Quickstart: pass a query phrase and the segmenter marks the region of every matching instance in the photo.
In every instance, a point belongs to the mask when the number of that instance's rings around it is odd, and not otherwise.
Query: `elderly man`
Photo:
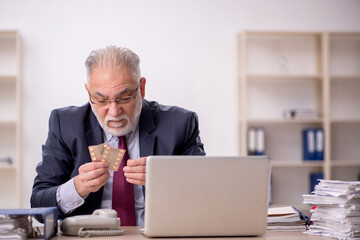
[[[87,75],[88,80],[85,86],[89,96],[89,103],[79,107],[74,106],[53,110],[50,116],[48,137],[43,147],[43,158],[36,168],[37,174],[34,182],[31,200],[31,207],[40,207],[57,206],[60,213],[60,218],[81,214],[90,214],[97,208],[112,208],[117,211],[123,225],[144,225],[144,204],[146,164],[146,156],[153,155],[205,155],[199,135],[198,119],[196,113],[177,107],[160,105],[156,102],[144,100],[145,93],[146,79],[141,76],[139,65],[140,61],[137,55],[128,49],[111,46],[105,48],[92,51],[86,61]],[[118,171],[108,171],[108,162],[99,161],[93,161],[88,150],[89,146],[101,144],[105,142],[112,148],[121,148],[127,150]]]

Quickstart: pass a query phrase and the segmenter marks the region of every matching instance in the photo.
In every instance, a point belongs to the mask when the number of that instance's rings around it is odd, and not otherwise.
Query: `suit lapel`
[[[90,108],[89,115],[89,119],[87,127],[87,134],[89,145],[89,146],[93,145],[97,145],[102,143],[104,142],[103,131],[100,125],[99,124],[97,119]]]
[[[156,137],[150,133],[152,130],[156,128],[152,113],[149,109],[148,104],[146,100],[143,100],[143,104],[142,111],[140,116],[139,129],[139,137],[140,151],[140,155],[141,157],[145,156],[149,156],[154,154],[154,152]]]
[[[139,135],[140,151],[140,155],[141,157],[153,155],[154,153],[155,136],[152,135],[146,132],[143,132],[139,130],[140,131]]]

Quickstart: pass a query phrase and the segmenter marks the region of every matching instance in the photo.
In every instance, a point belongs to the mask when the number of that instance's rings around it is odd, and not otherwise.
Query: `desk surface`
[[[289,240],[287,239],[296,240],[333,240],[333,238],[324,237],[304,234],[300,231],[292,232],[268,232],[264,235],[259,237],[226,237],[220,238],[212,237],[211,240],[228,240],[232,239],[251,240]],[[148,238],[141,234],[140,231],[141,227],[122,227],[124,230],[124,234],[119,236],[98,237],[84,238],[80,238],[76,237],[66,236],[59,234],[51,240],[55,239],[59,240],[86,239],[95,240],[99,239],[106,240],[114,240],[112,239],[120,240],[118,239],[125,240],[140,240],[159,239],[164,240],[169,239],[174,240],[174,239],[178,240],[182,238]],[[204,240],[208,238],[183,238],[189,240],[194,240],[192,239],[200,240],[198,239]]]

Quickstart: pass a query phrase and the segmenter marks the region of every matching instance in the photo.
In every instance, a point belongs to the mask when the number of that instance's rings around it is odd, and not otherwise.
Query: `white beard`
[[[135,100],[135,105],[136,103],[134,110],[134,118],[132,119],[126,114],[122,114],[116,117],[113,117],[106,115],[104,122],[99,118],[97,113],[93,107],[92,103],[91,106],[92,110],[98,121],[100,125],[106,133],[111,135],[114,136],[124,136],[130,133],[136,126],[138,122],[140,115],[142,107],[142,98],[138,96]],[[108,122],[111,121],[120,121],[122,120],[125,119],[126,125],[118,129],[114,128],[108,126]]]

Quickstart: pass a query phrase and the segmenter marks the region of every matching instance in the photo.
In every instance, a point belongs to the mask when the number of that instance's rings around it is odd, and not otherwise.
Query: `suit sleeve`
[[[36,169],[37,175],[35,178],[31,198],[31,207],[44,207],[57,206],[56,196],[56,192],[59,186],[69,180],[74,167],[74,163],[71,152],[62,139],[60,124],[60,119],[57,111],[53,111],[50,116],[48,137],[45,144],[42,147],[42,162],[39,163]]]
[[[205,155],[204,146],[202,142],[201,141],[199,134],[200,134],[199,127],[199,123],[197,114],[193,112],[190,112],[187,119],[186,131],[185,140],[183,146],[182,155]]]

